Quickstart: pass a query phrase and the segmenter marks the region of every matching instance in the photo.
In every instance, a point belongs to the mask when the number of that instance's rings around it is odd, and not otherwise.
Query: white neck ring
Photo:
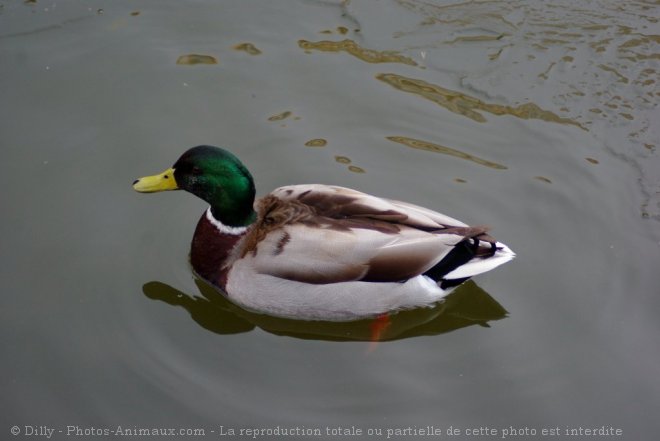
[[[220,221],[215,218],[214,217],[211,211],[211,207],[209,207],[206,212],[206,218],[220,233],[232,235],[241,235],[247,231],[247,227],[244,226],[238,227],[227,226]]]

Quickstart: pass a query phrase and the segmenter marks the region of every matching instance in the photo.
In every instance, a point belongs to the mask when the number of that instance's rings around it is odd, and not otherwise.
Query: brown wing
[[[457,221],[455,226],[440,224],[420,208],[417,212],[409,207],[398,207],[392,202],[340,187],[308,185],[280,188],[258,202],[259,222],[244,243],[241,255],[250,260],[256,271],[286,279],[310,283],[331,283],[355,280],[384,281],[401,281],[423,273],[432,267],[451,251],[455,244],[476,231]]]

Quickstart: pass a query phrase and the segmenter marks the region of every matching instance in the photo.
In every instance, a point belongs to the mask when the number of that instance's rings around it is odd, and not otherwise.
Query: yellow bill
[[[136,180],[133,184],[134,190],[145,193],[156,192],[179,189],[174,176],[174,168],[169,168],[162,173],[157,175],[143,177]]]

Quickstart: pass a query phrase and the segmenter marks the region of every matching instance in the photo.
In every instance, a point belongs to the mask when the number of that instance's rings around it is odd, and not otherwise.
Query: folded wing
[[[250,259],[258,272],[286,279],[318,284],[358,280],[373,281],[402,281],[421,274],[432,268],[453,250],[454,246],[466,238],[485,234],[485,228],[472,227],[442,214],[411,204],[379,198],[342,187],[318,185],[301,185],[278,188],[257,204],[262,224],[257,230],[261,236],[251,239],[243,253],[244,257]]]

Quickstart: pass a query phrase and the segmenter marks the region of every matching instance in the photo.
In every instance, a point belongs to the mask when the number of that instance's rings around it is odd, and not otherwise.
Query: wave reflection
[[[471,281],[466,282],[434,307],[403,311],[391,315],[384,321],[383,317],[349,322],[307,321],[280,318],[248,311],[232,303],[214,288],[199,279],[194,279],[202,297],[184,293],[162,282],[154,281],[146,283],[143,287],[143,293],[147,298],[185,309],[194,321],[202,327],[212,332],[223,335],[245,333],[257,328],[273,334],[304,339],[335,341],[388,341],[421,336],[437,335],[474,325],[489,327],[488,322],[502,319],[507,316],[507,311],[486,292]]]

